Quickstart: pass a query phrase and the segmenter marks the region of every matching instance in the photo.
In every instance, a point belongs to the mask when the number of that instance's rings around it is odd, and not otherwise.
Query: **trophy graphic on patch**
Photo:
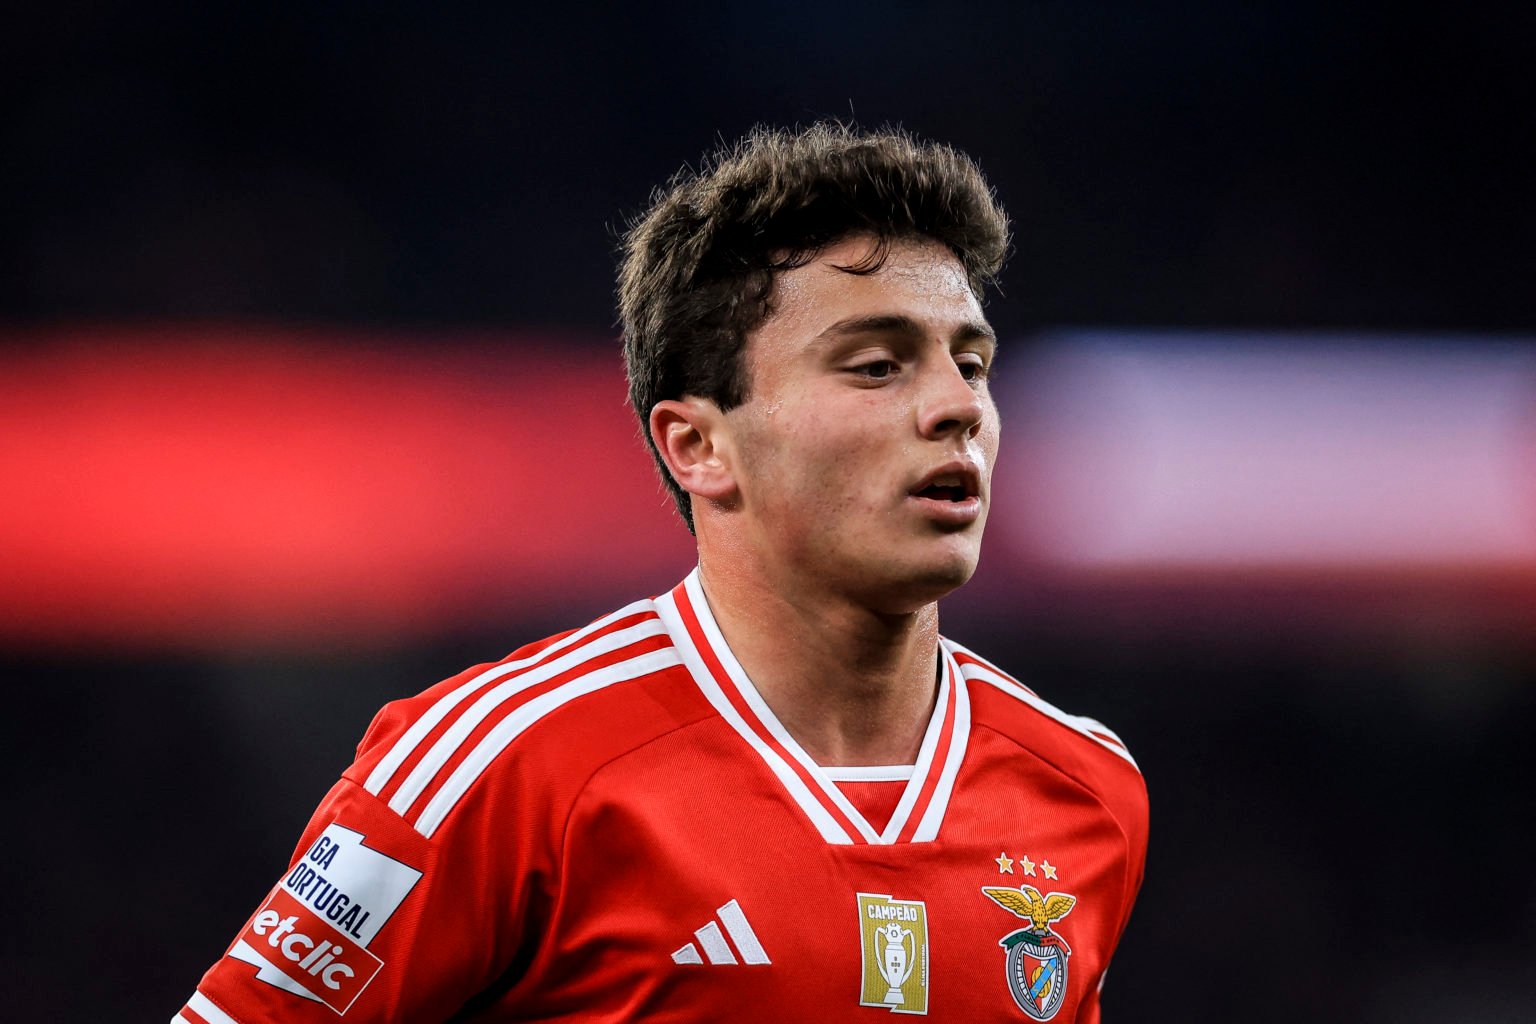
[[[927,1013],[929,973],[928,923],[925,904],[921,901],[900,900],[884,894],[857,893],[861,958],[860,1005],[885,1009],[893,1013],[922,1015]]]
[[[905,1001],[901,988],[910,977],[914,965],[915,941],[912,930],[892,922],[876,930],[875,942],[881,976],[890,987],[883,999],[886,1004],[899,1005]],[[879,949],[882,936],[885,941],[883,950]]]

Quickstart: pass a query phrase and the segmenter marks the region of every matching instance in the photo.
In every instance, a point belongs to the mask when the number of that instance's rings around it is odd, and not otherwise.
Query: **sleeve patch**
[[[278,884],[233,945],[228,955],[257,967],[257,978],[298,996],[321,1002],[343,1015],[384,964],[367,948],[421,877],[422,872],[364,845],[365,835],[332,822]]]

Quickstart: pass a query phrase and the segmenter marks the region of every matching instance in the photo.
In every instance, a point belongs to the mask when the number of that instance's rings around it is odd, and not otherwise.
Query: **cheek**
[[[985,460],[985,471],[989,478],[995,466],[1000,444],[1000,419],[995,407],[990,407],[982,427],[977,436],[977,442],[983,453]]]
[[[870,422],[855,409],[836,410],[809,406],[792,410],[784,406],[774,411],[774,418],[793,416],[793,429],[782,429],[782,423],[765,423],[742,448],[751,481],[756,484],[759,507],[777,519],[805,519],[814,528],[827,526],[827,517],[879,505],[892,464],[897,462],[895,432]]]
[[[908,450],[914,443],[901,428],[900,423],[891,422],[887,411],[872,401],[825,407],[817,411],[813,429],[802,449],[806,463],[806,471],[822,478],[828,493],[839,493],[845,502],[866,504],[877,500],[878,494],[911,458]]]

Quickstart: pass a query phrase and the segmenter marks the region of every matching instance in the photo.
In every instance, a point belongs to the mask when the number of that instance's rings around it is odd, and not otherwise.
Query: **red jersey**
[[[1147,837],[1146,789],[1119,738],[1095,721],[1064,713],[961,645],[942,640],[937,704],[913,767],[823,769],[810,759],[769,710],[722,639],[695,573],[664,597],[637,602],[578,630],[524,648],[499,664],[477,667],[379,712],[350,767],[314,814],[288,869],[173,1021],[177,1024],[361,1021],[874,1021],[890,1011],[961,1021],[1099,1020],[1099,988],[1141,882]]]

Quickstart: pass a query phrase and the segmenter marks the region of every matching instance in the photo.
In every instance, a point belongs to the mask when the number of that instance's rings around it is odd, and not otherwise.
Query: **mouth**
[[[964,485],[931,484],[915,492],[916,496],[929,499],[953,502],[961,502],[973,496]]]
[[[978,471],[968,463],[952,463],[927,474],[909,493],[913,496],[933,500],[960,503],[980,496],[980,476]]]
[[[908,492],[909,498],[914,499],[929,517],[944,523],[964,526],[974,521],[980,516],[982,504],[980,496],[981,480],[979,471],[970,463],[956,462],[941,467],[927,474]]]

